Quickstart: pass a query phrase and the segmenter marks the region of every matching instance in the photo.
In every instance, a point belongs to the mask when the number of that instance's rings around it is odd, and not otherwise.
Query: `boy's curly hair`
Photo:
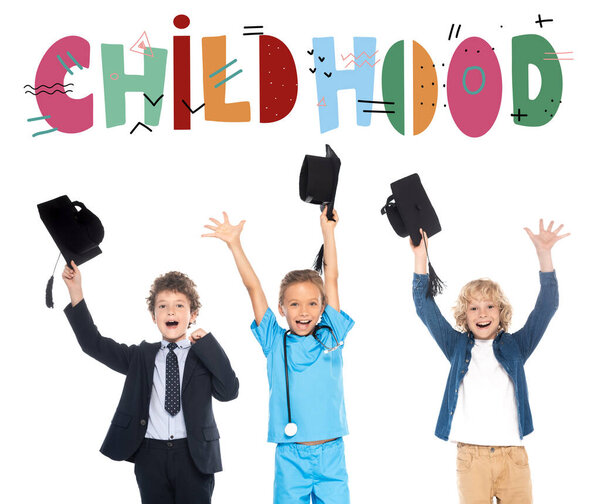
[[[146,300],[149,312],[153,315],[155,310],[155,304],[157,295],[163,291],[168,291],[179,292],[187,297],[190,304],[190,309],[191,313],[197,312],[201,306],[198,294],[196,290],[196,285],[186,274],[176,271],[171,271],[160,276],[155,279],[150,289],[149,296]]]
[[[461,330],[467,332],[469,331],[466,314],[468,309],[469,302],[475,299],[490,299],[499,309],[499,329],[507,331],[512,318],[512,307],[498,284],[487,278],[482,278],[467,283],[461,290],[455,306],[453,308],[453,312],[456,322],[456,326]]]
[[[319,289],[323,306],[327,306],[327,298],[324,286],[324,282],[319,273],[311,269],[306,269],[302,270],[294,270],[287,273],[281,282],[279,296],[279,304],[283,306],[284,296],[287,288],[293,284],[305,282],[311,282]]]

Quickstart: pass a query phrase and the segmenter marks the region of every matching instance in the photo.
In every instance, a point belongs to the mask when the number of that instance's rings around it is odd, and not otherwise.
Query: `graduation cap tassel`
[[[48,281],[46,287],[46,295],[45,293],[46,301],[46,306],[49,308],[53,308],[54,306],[52,293],[54,276],[53,274]]]
[[[434,297],[442,292],[445,285],[443,281],[438,277],[434,269],[428,260],[429,278],[427,296],[430,297]]]
[[[59,253],[57,260],[54,267],[52,275],[48,281],[46,286],[46,290],[45,295],[46,305],[49,309],[54,307],[52,290],[53,292],[53,286],[54,274],[61,254]]]
[[[315,258],[313,266],[313,269],[317,271],[320,275],[321,273],[322,275],[323,265],[324,245],[322,245],[318,253]]]
[[[443,292],[443,288],[445,287],[445,283],[439,278],[431,264],[428,253],[427,245],[425,242],[425,246],[427,257],[428,263],[429,279],[428,284],[427,297],[434,297],[439,294]]]

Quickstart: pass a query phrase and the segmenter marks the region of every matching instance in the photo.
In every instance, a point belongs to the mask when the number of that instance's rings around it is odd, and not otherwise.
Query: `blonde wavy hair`
[[[322,307],[327,305],[327,298],[324,286],[324,282],[319,273],[311,269],[305,269],[303,270],[294,270],[287,273],[281,282],[279,296],[279,304],[283,306],[285,291],[293,284],[307,282],[313,283],[319,290],[322,303]]]
[[[468,282],[461,290],[455,306],[453,308],[453,312],[456,322],[456,326],[461,330],[466,332],[470,331],[467,324],[467,312],[469,303],[475,299],[480,299],[491,300],[499,309],[499,329],[507,331],[512,318],[512,307],[499,285],[486,277]]]

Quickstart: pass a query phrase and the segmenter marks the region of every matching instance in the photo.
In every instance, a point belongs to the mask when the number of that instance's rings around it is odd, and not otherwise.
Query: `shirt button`
[[[453,411],[450,411],[450,415],[453,415]]]
[[[169,448],[173,446],[173,443],[171,442],[167,442],[167,447],[169,447]]]
[[[468,357],[465,361],[467,364],[469,361]]]
[[[145,419],[141,419],[140,421],[140,425],[144,426],[146,425],[146,421]]]
[[[462,369],[461,374],[465,374],[465,370],[463,370]]]
[[[495,452],[495,448],[493,447],[490,449],[491,453],[494,453]]]

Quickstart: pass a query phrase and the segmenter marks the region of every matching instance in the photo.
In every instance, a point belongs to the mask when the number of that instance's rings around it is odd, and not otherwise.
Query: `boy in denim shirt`
[[[505,504],[530,504],[532,500],[531,480],[527,455],[521,439],[533,431],[527,388],[523,365],[536,347],[558,306],[558,288],[551,256],[552,245],[569,234],[558,235],[563,225],[552,231],[553,221],[545,228],[541,219],[538,235],[525,228],[535,247],[539,259],[541,288],[534,308],[523,328],[512,334],[506,332],[510,323],[512,308],[497,284],[487,279],[476,280],[464,286],[454,310],[458,330],[453,329],[441,314],[434,300],[426,294],[428,281],[427,268],[426,234],[417,247],[410,243],[415,256],[415,273],[413,283],[413,295],[417,313],[450,362],[451,367],[435,432],[437,437],[457,443],[457,482],[461,504],[491,503],[494,496]]]

